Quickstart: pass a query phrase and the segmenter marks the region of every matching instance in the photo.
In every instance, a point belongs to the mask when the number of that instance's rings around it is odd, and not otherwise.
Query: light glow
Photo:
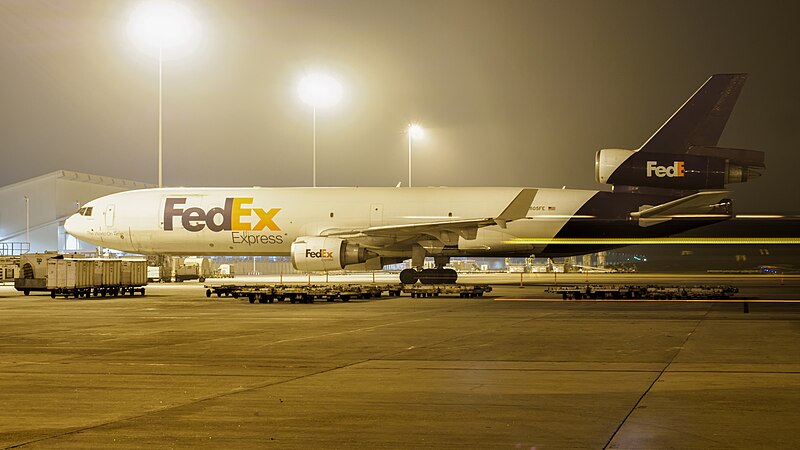
[[[144,52],[157,55],[162,52],[166,55],[175,56],[189,52],[192,46],[198,44],[200,33],[200,24],[188,8],[177,2],[169,0],[149,0],[139,4],[131,13],[128,22],[128,36],[139,49]]]
[[[413,123],[408,125],[408,132],[409,134],[412,139],[420,139],[424,137],[424,129],[418,124]]]
[[[315,108],[320,107],[328,107],[333,106],[341,100],[342,96],[342,86],[338,81],[329,75],[322,73],[314,73],[304,76],[300,81],[298,87],[298,94],[303,102]]]

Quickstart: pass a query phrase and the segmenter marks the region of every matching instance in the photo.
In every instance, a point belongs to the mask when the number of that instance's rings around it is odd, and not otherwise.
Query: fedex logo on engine
[[[187,201],[186,196],[176,198],[167,198],[165,202],[163,218],[164,231],[174,231],[174,218],[180,218],[182,227],[186,230],[192,232],[198,232],[206,228],[214,232],[227,231],[261,231],[266,228],[272,231],[281,231],[280,227],[273,220],[275,215],[279,212],[281,208],[273,208],[267,211],[261,208],[247,207],[253,202],[253,198],[225,198],[224,207],[215,207],[206,211],[199,207],[183,208]],[[248,221],[255,214],[257,221]]]
[[[332,259],[333,257],[333,251],[330,251],[324,248],[319,249],[321,250],[315,251],[306,248],[305,255],[307,258],[311,258]]]
[[[685,161],[674,161],[674,164],[670,166],[663,166],[657,165],[657,161],[647,161],[646,166],[646,176],[649,177],[655,176],[660,178],[667,177],[671,178],[678,177],[685,177]]]

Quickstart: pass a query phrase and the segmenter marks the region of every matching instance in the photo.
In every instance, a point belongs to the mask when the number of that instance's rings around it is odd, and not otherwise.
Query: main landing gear
[[[421,245],[417,244],[412,247],[412,268],[400,271],[400,281],[404,284],[415,284],[418,280],[423,284],[455,284],[458,276],[457,272],[452,269],[445,269],[444,266],[450,262],[450,256],[434,256],[435,269],[426,269],[422,270],[426,253],[425,249]]]
[[[456,271],[452,269],[438,268],[436,269],[425,269],[421,271],[418,271],[414,269],[405,269],[400,272],[400,281],[404,284],[415,284],[418,280],[423,284],[453,284],[456,282],[458,275]]]

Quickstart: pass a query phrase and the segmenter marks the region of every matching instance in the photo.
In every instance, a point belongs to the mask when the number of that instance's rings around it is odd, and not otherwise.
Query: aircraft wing
[[[365,237],[408,237],[422,235],[428,235],[440,240],[446,245],[457,245],[459,237],[469,240],[475,239],[479,228],[496,225],[506,229],[507,222],[525,218],[536,194],[538,189],[526,189],[521,190],[499,215],[492,217],[432,222],[425,222],[409,224],[380,226],[352,229],[330,229],[320,234],[324,236],[330,236],[354,238]]]

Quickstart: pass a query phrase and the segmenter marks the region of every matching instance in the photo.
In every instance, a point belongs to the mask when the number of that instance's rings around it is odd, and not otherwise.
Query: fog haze
[[[608,189],[594,180],[594,153],[601,148],[638,148],[712,73],[747,72],[750,76],[719,145],[767,151],[767,169],[761,179],[734,186],[737,212],[800,212],[796,171],[800,163],[800,124],[797,51],[800,35],[796,23],[800,7],[791,2],[682,1],[670,2],[632,1],[241,1],[184,1],[202,26],[202,39],[191,53],[164,61],[164,185],[169,186],[307,186],[311,184],[312,109],[297,98],[296,83],[305,72],[321,69],[338,78],[345,88],[342,103],[317,112],[317,185],[322,186],[392,186],[407,182],[407,123],[416,121],[426,128],[426,137],[414,143],[414,185],[558,187]],[[137,50],[125,34],[128,15],[137,2],[93,0],[1,0],[0,5],[0,187],[61,168],[154,183],[157,179],[158,60]]]

